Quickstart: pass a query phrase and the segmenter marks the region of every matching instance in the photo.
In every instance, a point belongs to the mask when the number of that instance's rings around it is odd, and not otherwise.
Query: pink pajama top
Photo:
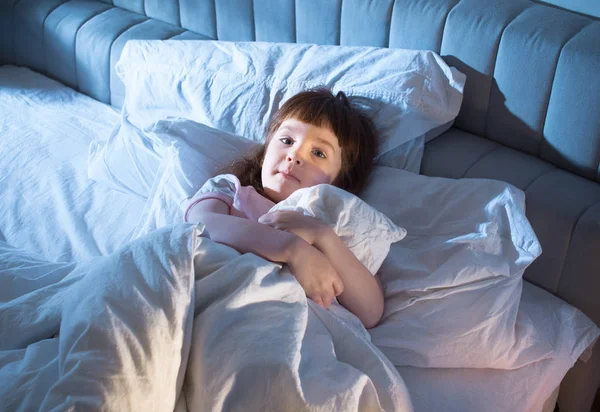
[[[242,186],[239,180],[235,175],[229,174],[224,174],[209,179],[189,201],[184,206],[184,221],[188,222],[188,217],[191,211],[200,201],[208,199],[217,199],[222,201],[228,205],[230,215],[249,219],[256,221],[276,204],[260,194],[251,186]]]

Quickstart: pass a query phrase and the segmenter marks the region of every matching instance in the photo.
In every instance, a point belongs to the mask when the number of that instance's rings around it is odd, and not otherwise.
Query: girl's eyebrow
[[[332,149],[331,150],[335,153],[336,151],[333,145],[328,141],[320,137],[316,137],[316,140],[325,145]]]
[[[335,153],[336,151],[333,145],[328,141],[320,137],[316,136],[315,139],[316,140],[322,144],[327,146]],[[285,131],[287,130],[292,132],[296,132],[295,128],[287,125],[281,128],[280,131]]]
[[[283,127],[278,131],[283,131],[288,130],[294,132],[295,132],[294,128],[293,128],[289,126],[285,126]]]

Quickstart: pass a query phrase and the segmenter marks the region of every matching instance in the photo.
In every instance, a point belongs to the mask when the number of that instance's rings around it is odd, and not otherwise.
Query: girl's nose
[[[289,162],[293,162],[298,165],[301,165],[302,163],[301,157],[297,155],[299,154],[288,154],[287,157],[287,161]]]

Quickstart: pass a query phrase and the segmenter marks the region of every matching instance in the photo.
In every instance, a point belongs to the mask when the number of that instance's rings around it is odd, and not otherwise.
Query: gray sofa
[[[208,39],[358,45],[435,50],[450,64],[467,74],[463,107],[452,129],[427,144],[421,172],[429,176],[488,178],[506,181],[525,191],[527,198],[527,214],[542,244],[544,254],[527,269],[525,278],[577,307],[600,326],[600,20],[525,0],[113,0],[2,0],[0,7],[0,64],[25,65],[103,102],[120,107],[125,92],[113,69],[127,39]],[[596,344],[592,358],[586,363],[578,361],[562,382],[558,402],[561,411],[589,411],[600,383],[600,344]]]

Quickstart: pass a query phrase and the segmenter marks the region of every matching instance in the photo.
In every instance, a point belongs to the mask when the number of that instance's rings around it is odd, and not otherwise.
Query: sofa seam
[[[113,5],[108,5],[108,8],[94,15],[87,19],[79,26],[75,32],[74,47],[75,70],[75,85],[77,90],[79,90],[78,66],[77,61],[77,43],[78,35],[83,26],[96,17],[116,7]]]
[[[391,29],[391,24],[393,15],[393,11],[396,3],[396,0],[392,0],[389,5],[386,14],[386,26],[387,26],[385,31],[386,39],[385,38],[384,43],[383,47],[389,48]]]
[[[129,26],[117,34],[111,43],[109,48],[108,63],[108,95],[109,105],[113,106],[112,105],[111,86],[112,75],[111,68],[111,63],[112,49],[116,41],[124,34],[131,29],[148,21],[153,19],[145,15],[144,19]],[[132,14],[137,14],[136,12]]]
[[[183,27],[179,26],[178,28],[182,30],[177,33],[175,33],[161,40],[171,40],[175,37],[182,34],[189,30],[184,29]]]
[[[257,30],[256,17],[255,8],[256,4],[255,0],[250,0],[251,4],[251,8],[250,9],[252,13],[252,18],[251,18],[253,29],[253,41],[257,42]]]
[[[600,183],[600,157],[599,155],[598,164],[596,170],[596,182]]]
[[[497,66],[498,59],[500,48],[501,43],[506,30],[509,26],[527,10],[533,6],[527,6],[511,19],[502,29],[500,33],[496,47],[496,54],[493,63],[493,67],[491,71],[491,79],[489,91],[488,99],[485,111],[485,116],[482,134],[483,137],[489,140],[495,140],[489,138],[487,133],[488,127],[488,120],[490,116],[490,106],[492,99],[493,86],[495,78],[495,73]]]
[[[526,193],[528,189],[529,190],[531,186],[541,178],[560,169],[553,165],[552,166],[551,164],[552,168],[542,173],[530,182],[522,191]]]
[[[214,38],[217,40],[220,40],[219,36],[218,27],[217,5],[217,0],[213,0],[214,20],[214,26],[215,34]]]
[[[477,158],[465,171],[461,177],[461,178],[465,178],[469,171],[477,164],[483,159],[489,155],[504,146],[496,142],[492,142],[498,145],[497,146],[486,152],[482,155]]]
[[[393,0],[391,9],[389,17],[389,26],[387,32],[387,43],[386,47],[390,49],[390,43],[392,27],[392,23],[394,14],[395,7],[398,0]]]
[[[338,45],[342,45],[341,43],[342,35],[341,37],[342,31],[342,24],[343,18],[342,20],[343,10],[343,0],[339,0],[340,9],[339,12],[339,29],[337,35],[337,39],[336,44]]]
[[[182,27],[181,18],[181,0],[176,0],[177,8],[178,9],[177,13],[177,17],[178,21],[177,26]]]
[[[554,68],[550,90],[548,94],[547,102],[542,124],[541,137],[540,142],[538,146],[538,150],[537,157],[541,159],[542,146],[544,145],[545,139],[545,134],[547,117],[552,94],[554,90],[554,86],[556,78],[556,74],[558,67],[563,51],[567,44],[580,34],[584,29],[588,27],[590,23],[588,22],[569,38],[561,47],[558,54]]]
[[[556,291],[560,296],[560,287],[561,281],[569,254],[575,230],[576,230],[580,220],[590,209],[600,204],[600,200],[595,201],[597,202],[592,202],[591,204],[584,208],[582,212],[578,215],[574,222],[568,241],[565,252],[560,271],[559,270],[559,275],[556,287]]]
[[[46,26],[46,22],[49,16],[60,7],[65,4],[72,0],[59,0],[61,1],[58,5],[51,9],[45,17],[42,23],[42,39],[41,44],[44,49],[43,60],[44,70],[43,74],[47,76],[48,75],[48,71],[46,55],[45,51],[46,47],[46,29],[45,31]]]
[[[438,54],[441,56],[443,40],[445,35],[446,28],[449,16],[454,9],[460,4],[462,0],[458,0],[448,11],[445,16],[440,39],[439,42],[439,50]]]
[[[12,50],[14,62],[14,64],[17,64],[18,59],[17,52],[17,37],[15,34],[16,29],[11,32],[12,36]],[[15,10],[17,5],[21,3],[22,0],[16,0],[14,4],[12,5],[11,16],[10,16],[12,21],[13,27],[14,28],[16,28],[15,21]]]
[[[297,31],[297,25],[298,27],[297,20],[297,9],[296,11],[297,5],[297,0],[293,0],[294,5],[293,9],[294,17],[293,15],[294,27],[294,43],[297,43],[298,34]]]

